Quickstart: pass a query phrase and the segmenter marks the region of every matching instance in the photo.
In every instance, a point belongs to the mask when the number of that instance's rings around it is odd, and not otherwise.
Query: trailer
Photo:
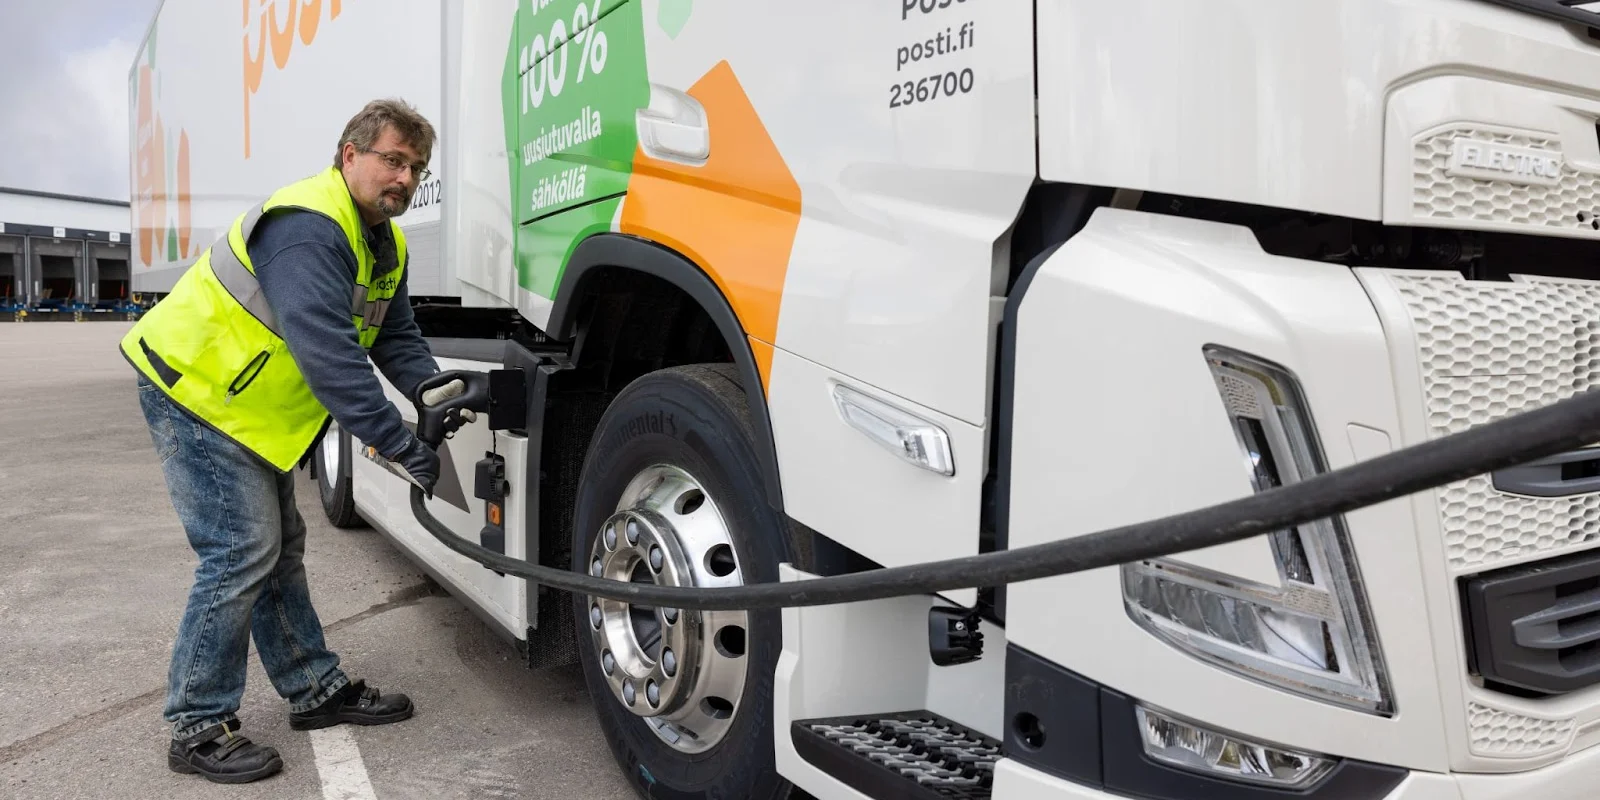
[[[441,367],[505,375],[496,418],[463,425],[446,443],[429,514],[462,537],[515,559],[613,579],[699,588],[803,580],[1029,546],[1244,497],[1572,396],[1594,386],[1600,285],[1600,10],[1564,0],[1348,0],[1338,3],[1019,0],[472,0],[264,0],[244,4],[165,0],[129,73],[132,291],[159,297],[253,202],[327,165],[345,120],[371,98],[400,95],[439,127],[431,172],[404,216],[412,302]],[[579,663],[618,765],[642,796],[696,798],[1424,798],[1587,797],[1600,763],[1600,546],[1600,449],[1584,449],[1238,543],[1022,583],[781,610],[692,611],[559,592],[463,558],[420,525],[400,470],[332,424],[310,459],[324,511],[337,526],[374,526],[539,668]],[[382,385],[413,425],[413,401]]]

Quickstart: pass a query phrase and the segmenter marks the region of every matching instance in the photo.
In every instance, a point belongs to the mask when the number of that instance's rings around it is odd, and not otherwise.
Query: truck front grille
[[[1456,273],[1387,272],[1404,303],[1415,330],[1430,438],[1437,438],[1565,399],[1593,387],[1600,355],[1600,284],[1525,276],[1510,282],[1469,281]],[[1600,494],[1534,497],[1497,491],[1490,476],[1479,476],[1438,489],[1437,499],[1450,570],[1456,575],[1526,558],[1559,554],[1600,540]]]
[[[1600,683],[1600,670],[1584,667],[1583,658],[1600,659],[1600,637],[1591,643],[1572,633],[1572,624],[1600,624],[1578,614],[1551,622],[1557,632],[1566,623],[1565,639],[1529,629],[1539,615],[1586,591],[1600,592],[1600,451],[1579,451],[1465,480],[1415,496],[1425,537],[1438,536],[1439,547],[1425,542],[1424,552],[1436,553],[1460,609],[1457,615],[1466,649],[1439,655],[1456,660],[1465,680],[1462,712],[1466,738],[1457,769],[1492,772],[1535,768],[1600,743],[1600,703],[1561,702],[1553,696]],[[1435,439],[1558,402],[1595,387],[1600,370],[1600,283],[1516,274],[1507,281],[1470,280],[1455,272],[1363,268],[1356,270],[1373,300],[1391,343],[1396,383],[1404,410],[1400,445]],[[1530,583],[1556,566],[1579,562],[1593,566],[1594,586],[1582,583],[1591,576],[1569,572],[1549,587]]]

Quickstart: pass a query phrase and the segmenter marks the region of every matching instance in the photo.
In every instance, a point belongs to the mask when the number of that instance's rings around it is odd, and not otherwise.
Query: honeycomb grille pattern
[[[1476,703],[1469,703],[1470,750],[1475,755],[1485,757],[1532,757],[1567,751],[1572,740],[1575,726],[1572,719],[1553,720],[1532,718],[1495,709]]]
[[[1488,222],[1540,228],[1557,228],[1600,236],[1600,176],[1577,172],[1564,165],[1560,181],[1555,186],[1529,185],[1451,176],[1447,172],[1454,140],[1469,139],[1521,148],[1549,150],[1558,155],[1562,152],[1558,139],[1494,133],[1465,128],[1448,130],[1415,143],[1413,167],[1413,213],[1417,218]]]
[[[1512,283],[1468,281],[1453,273],[1391,275],[1415,326],[1431,438],[1437,438],[1566,399],[1593,386],[1600,348],[1600,285],[1536,278]],[[1600,539],[1600,495],[1561,498],[1534,498],[1498,493],[1487,476],[1478,476],[1436,490],[1450,567],[1457,572],[1487,568],[1508,559],[1559,552]]]

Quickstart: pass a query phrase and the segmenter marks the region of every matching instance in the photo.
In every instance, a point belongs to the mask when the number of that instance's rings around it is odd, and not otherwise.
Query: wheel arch
[[[780,474],[765,385],[747,335],[727,298],[702,268],[684,255],[659,243],[632,235],[604,232],[587,237],[575,247],[558,282],[552,311],[544,332],[555,340],[576,341],[573,361],[582,364],[585,326],[605,311],[595,308],[594,300],[607,291],[607,277],[635,273],[658,280],[682,293],[709,318],[736,366],[746,398],[755,436],[755,444],[769,505],[781,512],[783,508]]]

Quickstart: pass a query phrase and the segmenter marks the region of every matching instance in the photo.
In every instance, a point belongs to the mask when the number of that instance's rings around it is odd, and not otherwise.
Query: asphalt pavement
[[[167,729],[161,715],[170,646],[196,564],[170,504],[138,403],[132,372],[116,350],[131,322],[29,322],[0,324],[0,795],[9,798],[457,798],[505,797],[613,800],[633,796],[603,742],[578,671],[528,672],[511,649],[372,529],[338,530],[325,523],[313,486],[301,472],[298,503],[309,527],[306,567],[327,638],[349,672],[388,692],[407,692],[418,706],[415,718],[395,725],[295,732],[253,652],[241,716],[248,736],[280,749],[286,769],[273,778],[242,786],[222,786],[167,770]]]

